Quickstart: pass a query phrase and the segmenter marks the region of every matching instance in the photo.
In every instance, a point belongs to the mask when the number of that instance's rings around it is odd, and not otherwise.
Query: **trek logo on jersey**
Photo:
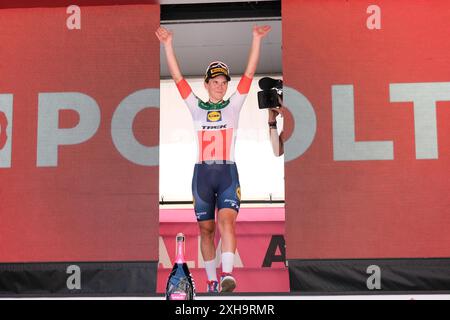
[[[208,111],[207,116],[207,121],[210,122],[215,122],[220,121],[222,120],[221,115],[221,111]]]
[[[227,126],[225,123],[224,125],[212,126],[202,126],[202,129],[205,130],[209,130],[222,129],[226,129],[227,127]]]

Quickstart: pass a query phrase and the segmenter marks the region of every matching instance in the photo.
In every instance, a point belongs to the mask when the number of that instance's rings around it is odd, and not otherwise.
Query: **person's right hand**
[[[174,33],[167,30],[167,29],[161,26],[156,30],[156,32],[155,33],[160,42],[165,45],[172,42],[173,34]]]
[[[270,108],[269,111],[269,122],[271,122],[276,121],[276,117],[279,115],[281,115],[282,118],[283,116],[283,110],[280,110],[283,108]]]

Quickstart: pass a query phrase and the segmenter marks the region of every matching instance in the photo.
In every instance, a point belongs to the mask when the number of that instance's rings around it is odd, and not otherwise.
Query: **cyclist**
[[[221,250],[222,271],[220,279],[221,292],[232,292],[236,286],[236,280],[232,274],[236,247],[235,224],[240,205],[240,187],[238,173],[234,158],[234,147],[239,114],[250,87],[252,79],[255,74],[260,54],[261,41],[271,30],[270,26],[254,26],[253,28],[253,39],[245,71],[241,78],[236,91],[229,99],[224,100],[230,78],[229,68],[224,62],[216,61],[209,64],[205,73],[204,86],[208,93],[209,101],[203,101],[196,96],[180,71],[172,43],[173,33],[163,27],[159,27],[155,33],[164,48],[170,73],[193,118],[198,148],[198,158],[194,168],[192,184],[192,190],[194,201],[194,208],[200,231],[200,244],[207,277],[207,291],[211,293],[219,292],[219,283],[217,278],[215,258],[216,252],[214,241],[216,226],[214,209],[218,208],[217,221],[222,243]]]

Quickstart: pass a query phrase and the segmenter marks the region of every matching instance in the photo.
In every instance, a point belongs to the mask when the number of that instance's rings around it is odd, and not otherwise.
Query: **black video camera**
[[[258,101],[259,109],[276,108],[281,106],[280,100],[283,96],[283,81],[279,79],[275,79],[268,77],[263,77],[258,81],[259,87],[263,90],[258,92]]]

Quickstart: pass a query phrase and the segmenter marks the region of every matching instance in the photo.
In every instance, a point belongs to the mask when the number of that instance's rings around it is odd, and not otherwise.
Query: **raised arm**
[[[172,42],[173,36],[173,32],[169,31],[163,27],[159,27],[155,33],[159,40],[163,45],[164,47],[168,65],[170,73],[175,83],[179,83],[183,78],[183,76],[181,72],[176,58],[175,53]]]
[[[270,31],[271,27],[267,25],[261,26],[255,25],[253,28],[253,38],[246,69],[244,74],[249,78],[253,78],[254,74],[255,74],[259,59],[262,40]]]

